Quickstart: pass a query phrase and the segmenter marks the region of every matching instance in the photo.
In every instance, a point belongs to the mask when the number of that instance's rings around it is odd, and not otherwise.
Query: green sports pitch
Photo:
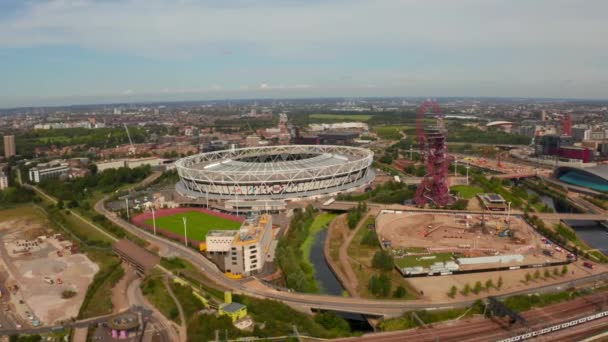
[[[184,236],[184,230],[183,217],[186,217],[187,223],[187,230],[188,238],[199,241],[205,241],[205,237],[208,232],[212,230],[235,230],[240,228],[241,223],[224,218],[196,211],[189,211],[191,212],[180,213],[156,218],[156,227],[179,235]],[[150,226],[154,225],[152,219],[149,219],[144,222]]]

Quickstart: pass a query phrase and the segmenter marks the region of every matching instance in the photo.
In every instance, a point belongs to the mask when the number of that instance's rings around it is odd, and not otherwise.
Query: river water
[[[596,221],[574,220],[563,220],[566,224],[576,231],[577,235],[588,245],[599,250],[606,255],[608,255],[608,229]],[[539,194],[535,191],[531,189],[525,189],[530,194],[536,194],[540,196],[541,201],[556,212],[559,213],[563,213],[578,212],[574,208],[566,203],[562,203],[562,201],[556,201],[553,197],[543,194]]]
[[[575,230],[578,236],[590,246],[599,250],[606,255],[608,255],[608,230],[599,223],[595,221],[564,220],[564,222]]]
[[[317,282],[321,288],[321,293],[338,296],[342,296],[345,290],[327,263],[323,251],[328,232],[327,228],[318,232],[315,237],[311,251],[310,260],[315,269],[315,277]],[[349,323],[351,330],[365,332],[373,331],[373,329],[363,315],[341,312],[336,313],[343,318]]]
[[[333,272],[328,265],[325,259],[323,251],[324,243],[328,233],[328,229],[323,229],[316,234],[314,242],[311,251],[310,259],[315,268],[315,277],[318,283],[321,287],[321,292],[327,294],[339,296],[342,296],[344,289]]]

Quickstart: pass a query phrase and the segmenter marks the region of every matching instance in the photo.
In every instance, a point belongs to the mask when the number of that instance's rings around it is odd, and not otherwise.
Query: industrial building
[[[581,161],[584,163],[588,163],[593,161],[594,153],[591,149],[584,147],[580,147],[574,146],[574,139],[572,136],[560,135],[544,135],[537,138],[535,142],[535,152],[537,156],[552,156],[570,161]]]
[[[264,214],[259,216],[246,220],[238,231],[220,230],[211,231],[207,234],[205,243],[207,257],[213,261],[222,271],[238,275],[250,275],[259,272],[264,266],[266,262],[270,257],[269,254],[273,238],[272,225],[272,218],[269,214]]]

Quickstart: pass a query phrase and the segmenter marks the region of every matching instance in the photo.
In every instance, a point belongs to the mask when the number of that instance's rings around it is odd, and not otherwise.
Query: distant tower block
[[[16,153],[15,136],[13,135],[6,135],[3,137],[4,147],[4,152],[5,158],[9,158],[17,154]]]
[[[417,205],[422,206],[428,203],[432,203],[438,206],[444,206],[449,204],[452,200],[449,194],[448,181],[448,171],[449,159],[447,153],[446,139],[447,131],[443,123],[443,112],[437,103],[432,101],[425,101],[419,109],[416,124],[416,128],[417,136],[421,152],[427,167],[427,172],[417,189],[415,199]],[[437,121],[436,127],[425,127],[425,117],[428,111],[436,115]]]

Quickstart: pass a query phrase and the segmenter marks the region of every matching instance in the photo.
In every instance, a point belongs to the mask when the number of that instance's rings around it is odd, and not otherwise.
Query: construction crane
[[[129,154],[135,154],[136,150],[130,135],[130,133],[128,129],[128,127],[126,123],[123,124],[127,134],[129,140],[130,146],[129,150]]]

